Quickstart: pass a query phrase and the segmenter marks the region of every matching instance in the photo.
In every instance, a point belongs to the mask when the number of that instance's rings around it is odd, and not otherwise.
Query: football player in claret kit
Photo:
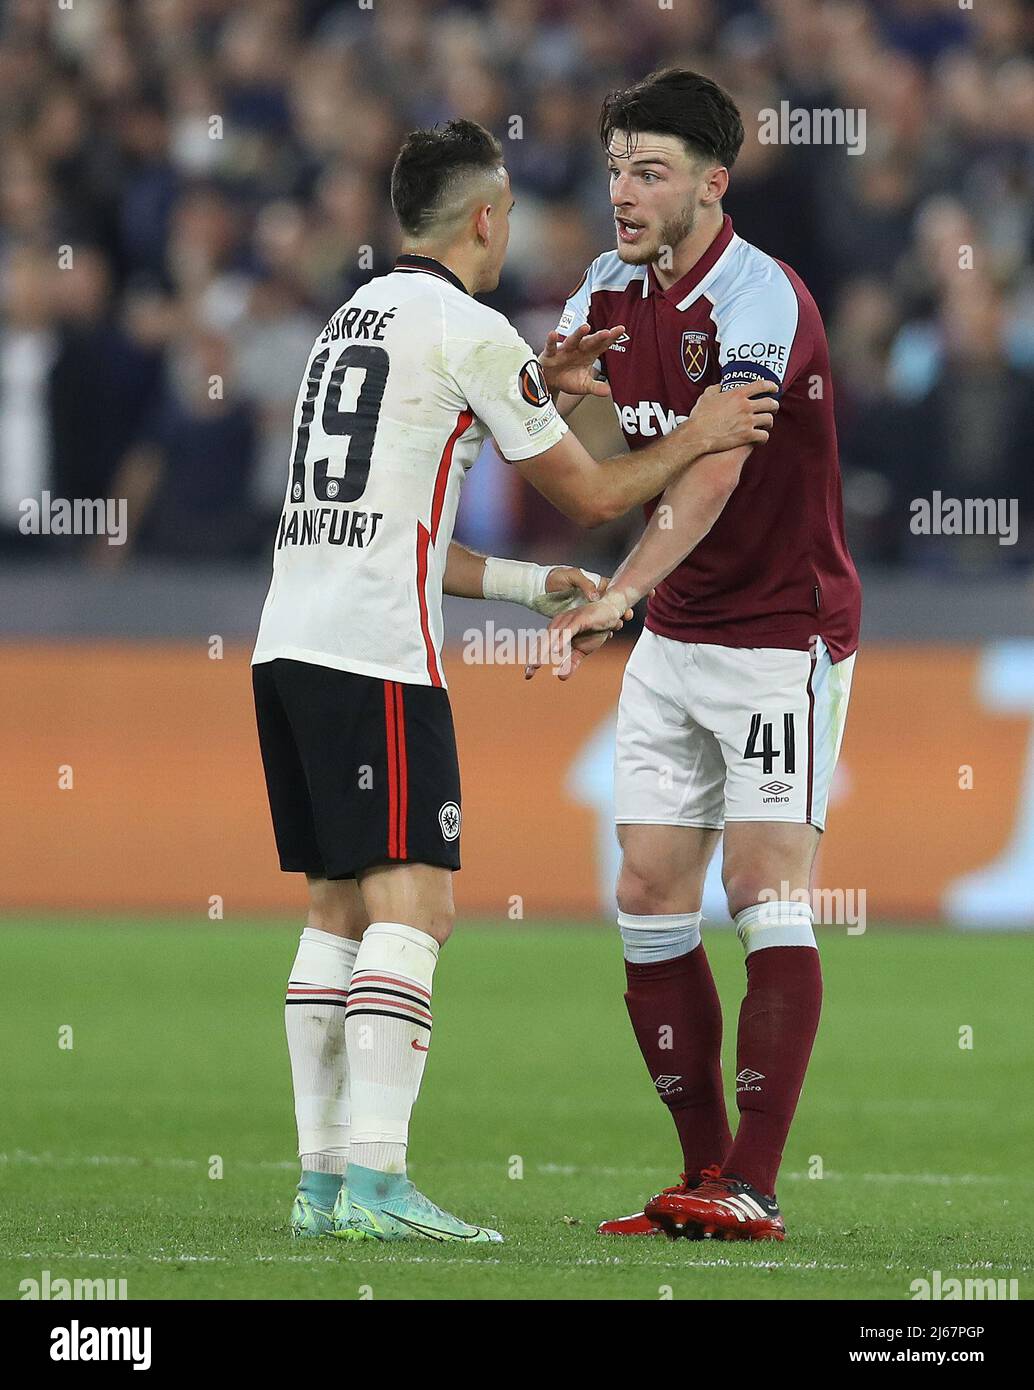
[[[704,453],[765,441],[778,406],[745,386],[731,396],[709,391],[683,427],[640,454],[597,461],[568,432],[551,392],[606,391],[592,381],[591,364],[620,332],[575,335],[542,366],[508,320],[472,297],[497,285],[507,245],[512,199],[498,141],[474,122],[409,135],[393,168],[392,199],[405,239],[393,272],[369,282],[335,313],[312,349],[298,395],[284,509],[276,532],[272,576],[252,661],[260,745],[281,868],[308,876],[309,912],[288,987],[286,1013],[302,1174],[290,1221],[295,1235],[366,1239],[499,1240],[498,1233],[446,1213],[417,1190],[406,1174],[408,1127],[432,1037],[432,974],[453,920],[452,873],[460,865],[461,796],[454,734],[442,660],[442,593],[511,600],[550,615],[597,592],[595,575],[480,556],[451,541],[461,484],[489,432],[503,455],[561,511],[590,526],[644,502]]]
[[[546,353],[581,324],[594,334],[620,323],[624,332],[600,358],[632,457],[687,416],[706,387],[776,383],[781,407],[768,444],[703,458],[682,473],[648,509],[647,528],[600,601],[553,620],[574,640],[570,671],[635,602],[651,592],[643,632],[627,663],[619,705],[615,770],[615,808],[623,859],[617,891],[630,1021],[658,1094],[672,1114],[682,1148],[683,1177],[634,1216],[603,1222],[601,1233],[783,1239],[785,1229],[775,1195],[777,1173],[820,1019],[821,975],[810,904],[811,873],[844,727],[860,618],[860,586],[845,541],[828,349],[817,306],[795,271],[737,236],[721,202],[745,131],[731,97],[703,75],[669,68],[605,99],[599,131],[608,160],[617,247],[594,261],[566,305]],[[723,882],[746,958],[747,985],[736,1042],[737,1133],[730,1134],[721,1073],[722,1012],[699,932],[705,870],[724,829]],[[557,401],[564,414],[578,402],[568,394]]]

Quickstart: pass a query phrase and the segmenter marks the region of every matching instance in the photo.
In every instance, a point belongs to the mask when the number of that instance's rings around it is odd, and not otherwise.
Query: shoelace
[[[715,1165],[701,1170],[701,1184],[696,1190],[697,1195],[706,1196],[714,1194],[724,1194],[729,1191],[733,1183],[732,1179],[723,1176],[719,1166]]]
[[[662,1190],[662,1195],[697,1190],[706,1183],[719,1177],[721,1169],[715,1165],[699,1171],[699,1178],[691,1180],[687,1172],[681,1173],[679,1183],[668,1188]]]
[[[695,1195],[706,1198],[714,1196],[725,1196],[734,1190],[739,1179],[727,1176],[723,1176],[719,1167],[715,1165],[701,1170],[701,1183],[695,1190]],[[763,1198],[763,1204],[774,1202],[774,1198]]]

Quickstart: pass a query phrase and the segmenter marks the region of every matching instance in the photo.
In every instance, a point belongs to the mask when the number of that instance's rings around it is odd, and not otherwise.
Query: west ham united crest
[[[708,334],[702,331],[691,330],[683,332],[682,341],[682,352],[683,364],[690,381],[697,384],[702,378],[706,370],[708,361]]]

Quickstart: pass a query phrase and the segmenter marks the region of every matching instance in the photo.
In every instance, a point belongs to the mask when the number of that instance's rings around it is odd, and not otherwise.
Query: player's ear
[[[475,218],[475,230],[479,241],[483,244],[488,244],[491,230],[491,218],[494,205],[488,204],[478,207]]]
[[[705,188],[702,202],[709,206],[721,201],[729,187],[729,170],[724,166],[712,166],[705,174]]]

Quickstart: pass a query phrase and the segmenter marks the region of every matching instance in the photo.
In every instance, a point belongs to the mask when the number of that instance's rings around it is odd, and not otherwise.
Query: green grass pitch
[[[291,1242],[285,1226],[297,1172],[281,999],[299,928],[293,924],[12,919],[1,925],[0,1296],[16,1300],[24,1278],[126,1278],[129,1298],[518,1299],[904,1299],[917,1276],[1017,1278],[1022,1299],[1034,1284],[1030,982],[1034,938],[918,931],[821,932],[826,987],[823,1023],[778,1188],[790,1235],[783,1246],[602,1239],[594,1233],[599,1219],[637,1210],[644,1196],[673,1180],[679,1165],[670,1121],[652,1092],[624,1014],[619,942],[614,931],[586,926],[460,925],[437,970],[435,1040],[411,1136],[411,1173],[435,1201],[505,1232],[506,1245],[473,1249],[417,1243],[380,1247]],[[726,1010],[726,1070],[729,1075],[744,967],[733,933],[714,929],[706,938]],[[974,1030],[971,1050],[958,1045],[964,1027]],[[72,1027],[72,1048],[58,1045],[64,1025]]]

